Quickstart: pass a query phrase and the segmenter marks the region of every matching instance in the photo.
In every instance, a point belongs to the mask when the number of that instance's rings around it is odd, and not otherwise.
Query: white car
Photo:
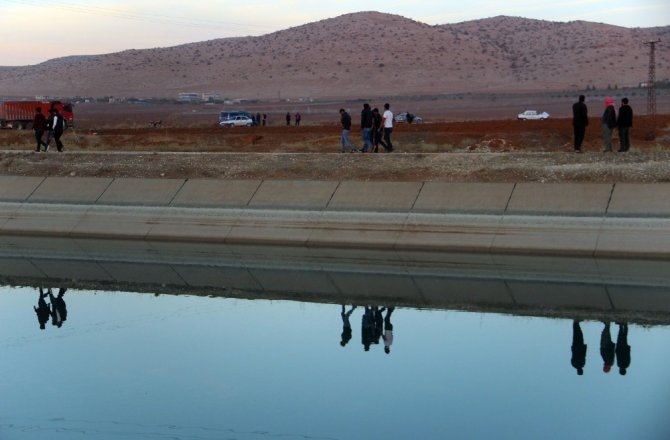
[[[230,119],[224,120],[220,122],[220,125],[224,127],[243,126],[253,126],[255,121],[246,116],[239,115]]]
[[[527,110],[522,113],[518,114],[517,119],[522,120],[543,120],[548,119],[550,115],[546,112],[544,112],[540,113],[534,110]]]

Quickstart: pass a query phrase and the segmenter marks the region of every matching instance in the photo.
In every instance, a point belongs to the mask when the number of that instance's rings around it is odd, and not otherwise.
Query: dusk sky
[[[0,37],[3,43],[0,49],[0,66],[36,64],[54,58],[71,55],[86,55],[108,53],[131,49],[162,47],[226,37],[260,35],[344,14],[369,10],[396,14],[432,25],[453,23],[502,15],[515,16],[554,21],[582,20],[631,27],[665,26],[670,24],[670,3],[666,0],[598,0],[539,2],[513,0],[501,1],[473,0],[466,2],[425,0],[418,2],[387,0],[317,2],[290,0],[252,0],[234,1],[222,0],[194,1],[172,0],[152,1],[146,0],[120,1],[78,0],[60,1],[38,0],[0,0]]]

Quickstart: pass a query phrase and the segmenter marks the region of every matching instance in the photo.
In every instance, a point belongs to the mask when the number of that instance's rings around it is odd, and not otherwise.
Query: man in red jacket
[[[33,128],[35,132],[36,143],[37,143],[35,152],[40,152],[42,145],[45,149],[47,152],[47,145],[42,139],[44,133],[46,129],[47,125],[46,117],[42,114],[41,107],[37,107],[35,110],[35,115],[33,121]]]

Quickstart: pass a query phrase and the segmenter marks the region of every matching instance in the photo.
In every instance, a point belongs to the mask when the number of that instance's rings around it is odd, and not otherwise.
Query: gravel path
[[[4,150],[0,152],[0,173],[8,175],[49,176],[146,177],[164,178],[287,179],[324,180],[333,179],[417,181],[504,182],[670,182],[670,151],[655,150],[619,154],[615,153],[521,152],[488,153],[484,152],[385,154],[287,153],[187,153],[151,152],[90,152],[40,153]]]

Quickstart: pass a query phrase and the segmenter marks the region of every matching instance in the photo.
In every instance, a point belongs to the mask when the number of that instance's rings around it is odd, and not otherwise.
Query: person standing
[[[301,119],[301,115],[298,111],[295,115],[295,125],[296,127],[300,126]]]
[[[618,152],[628,152],[630,145],[630,129],[633,124],[633,111],[629,104],[629,99],[624,97],[621,101],[621,106],[619,109],[619,114],[617,120],[617,125],[619,133],[620,145]]]
[[[586,127],[588,126],[588,111],[585,102],[585,95],[580,95],[577,102],[573,104],[572,108],[573,114],[574,145],[575,153],[581,153],[581,146],[584,140]]]
[[[36,143],[36,149],[35,151],[39,152],[44,145],[46,151],[47,144],[42,140],[43,135],[47,127],[47,122],[46,118],[42,112],[41,107],[36,107],[35,111],[35,115],[33,121],[33,128],[35,132]]]
[[[290,126],[291,124],[291,117],[290,112],[287,112],[286,115],[286,126]]]
[[[352,153],[358,151],[356,147],[349,138],[349,135],[351,127],[351,117],[344,109],[340,109],[339,112],[341,116],[340,121],[343,128],[340,141],[340,153],[345,153],[345,147],[348,147]]]
[[[361,112],[361,134],[363,142],[362,153],[368,152],[368,148],[372,146],[371,136],[371,132],[373,124],[373,116],[372,111],[369,104],[365,103]]]
[[[627,338],[628,332],[628,323],[618,323],[619,328],[617,337],[616,350],[616,354],[617,366],[619,367],[619,371],[620,375],[625,375],[627,369],[630,365],[631,361],[631,348],[628,344]]]
[[[604,152],[612,152],[612,139],[613,129],[617,126],[616,117],[616,113],[614,108],[613,101],[611,97],[607,96],[604,101],[605,103],[605,110],[603,114],[601,119],[603,139],[604,147],[605,147]]]
[[[391,140],[391,136],[393,129],[393,120],[394,116],[390,109],[390,104],[385,102],[384,107],[385,110],[382,116],[383,122],[383,140],[379,140],[381,144],[387,152],[393,152],[393,146]]]
[[[265,112],[262,116],[262,126],[265,127],[267,122],[267,115]]]
[[[583,371],[585,364],[586,360],[587,346],[584,342],[583,334],[580,326],[579,321],[575,320],[573,323],[573,336],[571,349],[572,353],[571,362],[572,366],[576,369],[578,375],[583,375]]]
[[[257,126],[261,126],[261,116],[260,112],[257,112],[255,116],[255,125]]]

